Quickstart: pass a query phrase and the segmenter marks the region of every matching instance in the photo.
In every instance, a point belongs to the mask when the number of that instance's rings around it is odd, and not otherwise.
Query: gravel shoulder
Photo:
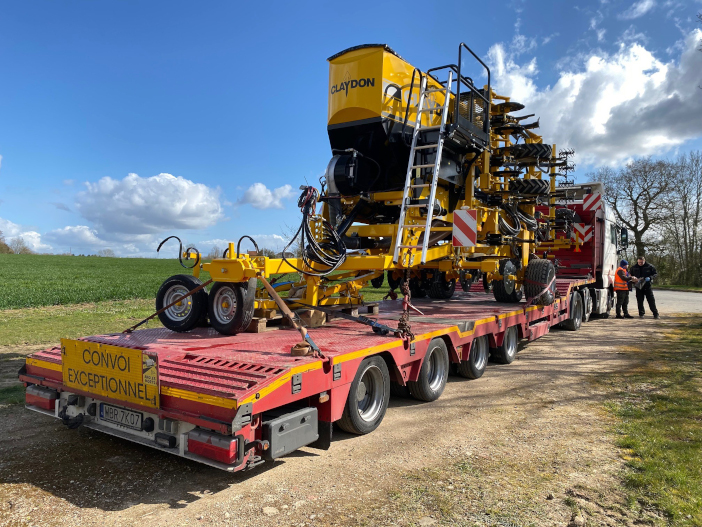
[[[189,525],[501,525],[565,525],[582,514],[593,525],[615,525],[656,522],[655,511],[634,517],[618,490],[623,459],[615,445],[613,422],[602,406],[609,392],[600,380],[604,374],[626,370],[646,357],[621,352],[658,338],[675,320],[664,316],[660,321],[594,319],[577,332],[557,330],[523,348],[512,365],[489,364],[485,377],[472,382],[453,376],[440,400],[430,404],[395,398],[379,430],[361,438],[335,430],[333,445],[328,452],[305,448],[281,460],[244,473],[229,474],[88,430],[68,430],[52,419],[15,406],[0,408],[0,525]],[[656,292],[662,314],[686,310],[684,296],[696,293]],[[1,363],[9,369],[21,361],[25,349],[2,356]],[[701,303],[690,300],[691,310],[702,310]]]

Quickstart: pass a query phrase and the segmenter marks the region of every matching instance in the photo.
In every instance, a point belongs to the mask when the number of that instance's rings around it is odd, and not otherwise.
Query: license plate
[[[142,426],[143,414],[123,408],[101,403],[100,406],[100,419],[109,422],[135,430],[141,430]]]

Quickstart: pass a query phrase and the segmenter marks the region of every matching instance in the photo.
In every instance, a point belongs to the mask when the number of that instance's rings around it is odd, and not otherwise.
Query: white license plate
[[[101,403],[100,406],[100,419],[109,422],[135,430],[141,430],[142,426],[143,414],[123,408]]]

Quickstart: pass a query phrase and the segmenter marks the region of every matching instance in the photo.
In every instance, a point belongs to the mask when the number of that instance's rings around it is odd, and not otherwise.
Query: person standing
[[[631,275],[637,277],[639,282],[636,289],[636,296],[638,307],[639,317],[644,317],[645,313],[644,304],[644,298],[646,298],[650,309],[655,319],[660,318],[656,305],[652,287],[652,282],[657,276],[657,271],[654,266],[646,261],[644,256],[638,256],[636,264],[632,266]]]
[[[637,281],[628,273],[628,262],[625,260],[621,260],[620,265],[615,274],[614,283],[614,290],[616,294],[616,319],[629,318],[633,318],[628,312],[629,293],[631,289],[631,283]],[[622,317],[622,311],[624,315]]]

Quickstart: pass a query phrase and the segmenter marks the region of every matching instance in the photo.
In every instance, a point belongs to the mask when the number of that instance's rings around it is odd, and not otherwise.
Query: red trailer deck
[[[557,280],[558,299],[549,307],[499,303],[483,292],[457,292],[451,300],[417,300],[415,304],[424,314],[410,317],[414,339],[411,344],[391,335],[384,336],[352,321],[335,318],[322,327],[309,330],[323,356],[292,357],[289,350],[301,338],[294,329],[224,336],[207,327],[187,333],[176,333],[166,329],[146,329],[130,333],[87,337],[30,355],[18,377],[27,385],[27,407],[62,419],[69,427],[86,426],[231,471],[250,467],[308,444],[326,449],[331,441],[332,423],[349,418],[345,413],[356,407],[368,426],[354,430],[364,434],[378,426],[385,412],[391,384],[397,389],[409,385],[413,396],[428,401],[439,397],[446,381],[439,355],[448,352],[448,360],[455,364],[468,363],[474,350],[488,347],[505,362],[513,361],[518,337],[531,341],[547,333],[551,327],[572,318],[576,295],[582,320],[582,298],[595,281],[588,276]],[[381,303],[378,321],[394,327],[401,312],[400,300]],[[368,398],[375,384],[381,383],[381,398]],[[126,371],[138,361],[133,373]],[[506,346],[515,347],[506,354]]]

